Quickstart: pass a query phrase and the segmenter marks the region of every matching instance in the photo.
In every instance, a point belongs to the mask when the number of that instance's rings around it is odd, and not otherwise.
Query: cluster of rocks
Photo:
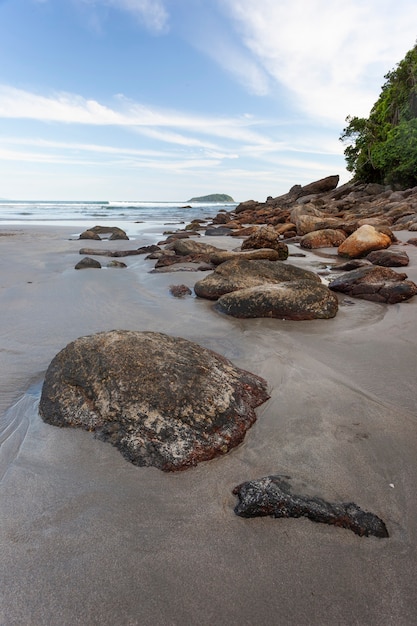
[[[335,317],[339,303],[333,292],[340,292],[356,298],[391,304],[409,299],[417,293],[417,286],[403,273],[390,268],[407,266],[409,259],[405,250],[388,250],[398,242],[394,231],[402,230],[417,231],[417,188],[397,192],[377,184],[360,185],[351,183],[338,187],[339,176],[330,176],[305,186],[296,185],[286,194],[260,202],[250,200],[242,203],[229,212],[220,211],[208,226],[204,220],[194,220],[181,231],[171,234],[157,245],[118,251],[82,248],[79,253],[85,255],[75,268],[101,268],[101,263],[92,256],[120,257],[143,254],[155,262],[152,272],[212,271],[210,275],[194,284],[196,296],[216,301],[215,310],[237,317],[273,317],[298,320]],[[288,262],[289,252],[288,244],[298,245],[300,249],[336,248],[340,261],[326,264],[330,275],[326,286],[314,272],[300,271]],[[239,237],[244,243],[232,252],[197,240],[203,230],[207,238],[211,235]],[[108,239],[127,239],[126,233],[115,227],[96,226],[81,234],[82,239],[100,239],[100,235],[109,235]],[[176,297],[191,295],[191,289],[183,285],[172,285],[169,292]],[[107,267],[126,267],[125,263],[112,259]],[[410,238],[407,243],[417,245],[417,239]]]
[[[58,353],[51,362],[46,373],[38,411],[46,423],[62,427],[78,427],[95,433],[96,437],[115,446],[127,460],[138,466],[151,466],[166,471],[183,470],[226,453],[241,442],[256,419],[255,408],[269,398],[266,381],[260,377],[233,365],[228,359],[191,341],[159,333],[118,330],[78,338]],[[354,503],[330,503],[319,498],[293,494],[286,477],[269,476],[264,478],[242,483],[232,491],[239,498],[234,512],[240,516],[306,517],[312,520],[349,529],[361,536],[389,537],[384,521],[375,515],[364,511]]]
[[[286,194],[275,198],[269,197],[264,203],[249,201],[241,203],[231,212],[220,212],[212,222],[218,226],[219,233],[244,238],[241,250],[262,249],[262,255],[268,250],[277,250],[280,261],[288,257],[288,244],[296,244],[302,249],[337,248],[337,256],[351,260],[345,263],[337,262],[330,263],[330,272],[338,272],[334,278],[330,276],[328,288],[358,298],[390,304],[406,300],[417,294],[417,287],[404,272],[399,273],[389,268],[406,266],[409,261],[406,251],[388,250],[393,244],[399,244],[394,232],[401,230],[417,231],[417,188],[397,192],[385,186],[373,184],[362,185],[349,183],[338,188],[339,176],[331,176],[304,186],[295,186]],[[271,285],[282,281],[263,281],[269,286],[258,293],[241,294],[250,296],[250,303],[242,307],[235,304],[236,296],[229,298],[226,306],[220,301],[217,308],[232,315],[285,317],[276,302],[271,301],[272,294],[279,299],[278,290]],[[196,295],[206,297],[198,282],[195,287]],[[306,319],[300,316],[289,311],[289,319]],[[219,279],[223,267],[213,279],[204,279],[207,283]],[[417,245],[417,238],[410,238],[406,243]],[[299,300],[297,296],[300,286],[294,287],[294,299]],[[250,288],[251,284],[239,284],[239,289]],[[334,313],[327,315],[321,311],[319,317],[332,317]],[[245,265],[247,270],[255,263]],[[212,227],[209,234],[215,234]],[[254,307],[253,302],[260,303]]]
[[[194,284],[195,295],[213,302],[218,312],[237,317],[271,317],[296,320],[334,318],[338,309],[337,292],[388,304],[408,300],[417,293],[417,287],[404,273],[391,268],[405,268],[410,261],[405,251],[390,247],[399,242],[394,233],[398,230],[417,231],[417,189],[399,192],[377,185],[347,185],[337,188],[339,177],[329,177],[304,187],[294,186],[289,193],[262,203],[251,201],[241,203],[232,212],[221,211],[210,224],[198,219],[154,246],[119,251],[82,247],[80,254],[86,255],[77,268],[102,266],[93,256],[113,257],[110,265],[127,266],[114,258],[142,254],[155,263],[152,272],[205,271],[206,275]],[[79,338],[64,348],[52,361],[46,374],[39,409],[42,418],[52,425],[81,427],[116,446],[126,459],[139,466],[153,466],[166,471],[180,470],[225,453],[240,443],[256,418],[255,408],[268,399],[267,383],[259,377],[235,366],[222,356],[184,339],[157,333],[118,330]],[[352,503],[330,503],[319,498],[293,494],[286,477],[269,476],[237,485],[232,492],[239,498],[234,512],[241,516],[303,517],[349,529],[361,536],[389,537],[383,520]],[[307,250],[338,248],[328,268],[329,282],[324,284],[319,274],[290,263],[291,258],[305,254],[290,252],[289,244]],[[198,240],[200,231],[207,235],[239,237],[244,242],[231,252]],[[100,235],[110,235],[109,239],[129,239],[116,229],[97,226],[82,234],[81,239],[101,239]],[[177,298],[193,294],[188,285],[170,285],[170,293]],[[410,238],[407,243],[417,245],[417,239]]]

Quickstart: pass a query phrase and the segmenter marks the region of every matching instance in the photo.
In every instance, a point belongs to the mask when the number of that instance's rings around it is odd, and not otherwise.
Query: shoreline
[[[210,348],[268,381],[272,398],[257,410],[258,418],[241,445],[227,455],[178,474],[167,475],[153,468],[138,468],[127,463],[115,449],[82,431],[53,428],[32,415],[18,453],[1,482],[1,554],[5,578],[0,613],[1,624],[157,624],[267,624],[278,613],[282,624],[413,624],[417,608],[413,584],[417,564],[414,491],[417,477],[415,408],[416,322],[417,298],[394,306],[355,300],[353,305],[341,306],[335,319],[298,322],[266,319],[236,320],[215,313],[210,302],[195,298],[175,299],[168,294],[169,285],[180,282],[192,286],[204,272],[148,274],[153,264],[141,257],[127,257],[128,270],[74,271],[82,244],[67,227],[20,227],[0,225],[2,338],[1,416],[25,395],[32,381],[40,380],[52,357],[75,337],[113,328],[155,330],[187,338]],[[305,520],[239,519],[234,514],[233,487],[242,481],[278,473],[291,476],[302,492],[337,501],[351,501],[383,518],[389,528],[390,539],[360,538],[348,531]],[[407,246],[411,264],[404,271],[417,282],[417,247]],[[229,237],[208,237],[203,240],[232,250],[240,241]],[[288,260],[306,266],[321,257],[307,251],[307,257]],[[129,248],[129,241],[105,242],[101,247]],[[409,233],[396,233],[402,241]],[[1,236],[16,229],[17,235]]]

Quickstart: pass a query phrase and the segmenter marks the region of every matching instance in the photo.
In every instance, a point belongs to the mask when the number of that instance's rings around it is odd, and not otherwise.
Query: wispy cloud
[[[167,31],[169,24],[169,15],[163,3],[159,0],[77,0],[82,4],[96,11],[101,7],[110,7],[130,14],[140,23],[144,25],[149,31],[159,34]],[[98,18],[96,15],[96,25]]]
[[[330,6],[328,0],[295,0],[285,3],[274,0],[224,0],[223,7],[227,10],[233,24],[247,50],[251,53],[254,62],[276,82],[285,86],[293,97],[294,105],[312,116],[341,124],[348,113],[366,115],[378,96],[384,74],[414,45],[416,36],[417,6],[414,0],[401,0],[394,4],[386,0],[336,0]],[[236,71],[236,78],[240,81],[240,74]],[[225,60],[224,67],[231,68]]]
[[[131,127],[138,132],[158,134],[158,138],[167,142],[218,149],[217,144],[195,139],[195,135],[206,135],[241,142],[265,145],[270,143],[270,138],[252,129],[260,125],[258,120],[247,116],[223,117],[204,115],[196,115],[189,113],[150,107],[124,99],[121,95],[116,98],[117,108],[102,104],[95,100],[87,99],[75,94],[59,93],[48,96],[36,94],[0,84],[0,118],[19,119],[26,119],[67,124],[84,124],[94,126],[120,126]],[[185,131],[193,135],[190,139],[173,134],[173,129]]]

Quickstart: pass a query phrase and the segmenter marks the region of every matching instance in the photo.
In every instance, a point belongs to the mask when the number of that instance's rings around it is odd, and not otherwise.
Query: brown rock
[[[79,239],[99,240],[100,241],[101,239],[99,235],[91,230],[86,230],[79,235]]]
[[[304,248],[311,249],[326,247],[336,247],[341,245],[346,238],[346,234],[342,230],[326,229],[309,232],[300,239],[300,246]]]
[[[237,367],[220,355],[187,340],[158,333],[126,331],[118,330],[82,337],[67,345],[52,361],[47,371],[40,401],[39,411],[44,421],[57,426],[72,426],[95,432],[98,437],[115,445],[126,459],[139,466],[154,466],[165,471],[181,470],[225,453],[242,441],[246,432],[256,419],[254,408],[263,403],[268,397],[265,380]]]
[[[352,258],[357,258],[367,255],[370,251],[388,248],[391,244],[391,240],[389,236],[381,232],[377,231],[375,227],[370,225],[363,225],[348,237],[338,248],[338,254]]]
[[[350,271],[330,282],[328,287],[332,290],[344,293],[357,298],[378,302],[392,304],[407,300],[417,294],[417,286],[412,281],[406,280],[407,276],[405,273],[398,273],[389,268],[371,265]]]
[[[74,269],[78,270],[85,269],[101,269],[101,265],[98,260],[93,259],[90,257],[85,257],[82,259],[76,264]]]
[[[301,194],[299,195],[316,194],[330,191],[336,188],[339,182],[339,175],[332,175],[316,181],[306,185],[301,188]]]
[[[274,227],[270,226],[266,226],[260,228],[243,242],[241,248],[242,250],[257,249],[263,249],[267,248],[275,250],[278,252],[280,260],[285,260],[288,256],[288,249],[287,245],[280,241],[277,233]]]
[[[260,249],[237,251],[220,251],[209,256],[210,262],[214,265],[218,265],[226,261],[233,259],[245,259],[249,260],[264,259],[275,261],[279,259],[279,254],[277,250],[260,248]]]
[[[374,251],[367,255],[366,259],[374,265],[389,267],[398,267],[407,266],[409,263],[409,257],[405,251],[378,250]]]
[[[183,285],[171,285],[169,289],[169,291],[174,297],[181,298],[188,295],[191,295],[192,293],[191,289],[186,285],[181,284]]]

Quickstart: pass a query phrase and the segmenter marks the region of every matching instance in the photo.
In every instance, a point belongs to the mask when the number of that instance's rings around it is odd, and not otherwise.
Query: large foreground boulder
[[[272,285],[264,285],[236,291],[223,295],[217,302],[215,308],[221,312],[239,318],[248,318],[263,317],[295,320],[329,319],[336,315],[338,308],[338,299],[324,284],[309,280],[300,280],[298,281],[290,281]]]
[[[222,263],[209,275],[195,284],[194,289],[197,296],[213,300],[217,300],[222,295],[241,289],[296,280],[309,280],[321,283],[320,277],[313,272],[280,261],[258,260],[249,260],[236,258]]]
[[[59,426],[72,426],[95,432],[98,437],[115,445],[126,459],[139,466],[154,466],[165,471],[180,470],[225,453],[242,441],[247,430],[256,420],[254,408],[268,399],[265,380],[237,367],[223,357],[188,340],[159,333],[127,331],[120,330],[100,333],[80,338],[69,344],[54,357],[47,371],[42,391],[39,410],[44,422]]]
[[[357,298],[378,302],[390,304],[398,303],[409,299],[417,294],[417,286],[413,281],[407,280],[407,274],[403,273],[399,273],[389,268],[380,266],[367,265],[348,272],[333,280],[329,284],[329,289],[344,293]]]

